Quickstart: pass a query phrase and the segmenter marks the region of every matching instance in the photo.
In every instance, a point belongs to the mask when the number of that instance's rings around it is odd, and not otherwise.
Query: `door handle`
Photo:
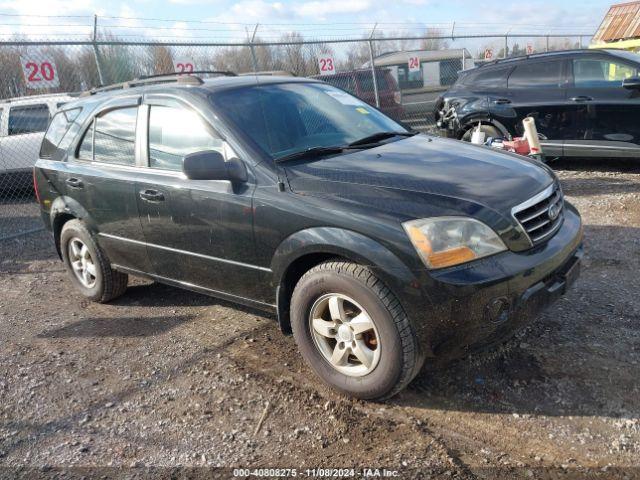
[[[139,192],[140,198],[146,201],[155,202],[160,202],[165,200],[164,194],[156,190],[150,189],[146,189]]]
[[[578,102],[583,102],[592,101],[593,99],[592,97],[586,96],[577,96],[571,98],[571,101]]]
[[[80,189],[84,188],[84,185],[81,179],[73,177],[66,179],[66,183],[70,188]]]
[[[504,98],[500,98],[495,100],[494,99],[493,103],[498,105],[509,104],[512,102],[508,99]]]

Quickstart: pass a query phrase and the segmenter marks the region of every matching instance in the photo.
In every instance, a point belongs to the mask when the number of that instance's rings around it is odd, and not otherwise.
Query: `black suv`
[[[437,104],[439,126],[447,130],[450,136],[470,140],[472,126],[481,122],[487,136],[523,136],[522,120],[526,117],[534,117],[546,156],[587,157],[640,157],[640,55],[623,51],[609,50],[576,50],[545,53],[496,61],[462,72],[458,80]]]
[[[175,78],[141,81],[88,94],[56,114],[44,139],[34,175],[43,217],[73,283],[84,296],[103,303],[125,293],[128,273],[277,313],[282,332],[292,332],[304,358],[322,379],[340,391],[366,399],[385,398],[401,390],[425,363],[461,355],[474,346],[503,339],[567,289],[578,273],[583,231],[577,211],[565,201],[555,174],[539,162],[477,146],[411,132],[372,107],[345,92],[319,81],[282,77],[221,77],[204,80],[193,75]]]

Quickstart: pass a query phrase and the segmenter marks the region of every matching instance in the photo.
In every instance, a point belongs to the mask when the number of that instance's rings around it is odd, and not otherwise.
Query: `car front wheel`
[[[383,400],[396,394],[410,382],[421,367],[417,339],[412,327],[398,300],[388,288],[366,267],[346,261],[335,260],[322,263],[309,271],[300,279],[293,293],[291,305],[291,315],[294,337],[304,358],[321,379],[342,393],[367,400]]]

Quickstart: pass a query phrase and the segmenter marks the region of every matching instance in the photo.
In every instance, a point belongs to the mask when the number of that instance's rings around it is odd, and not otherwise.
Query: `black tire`
[[[487,139],[491,137],[496,138],[502,138],[503,134],[495,127],[491,125],[482,124],[480,128],[485,134],[485,138]],[[477,128],[477,124],[466,130],[461,139],[466,142],[470,142],[473,132]]]
[[[95,302],[106,303],[120,296],[126,291],[128,283],[128,275],[112,269],[109,261],[106,255],[95,241],[84,223],[80,220],[74,219],[65,223],[62,229],[60,237],[60,247],[64,264],[75,287],[87,298]],[[70,259],[69,244],[74,239],[79,239],[87,248],[95,266],[95,283],[90,287],[85,286],[74,272]]]
[[[369,268],[353,263],[337,259],[322,263],[310,270],[300,279],[293,292],[291,303],[291,320],[293,333],[299,349],[305,360],[324,382],[344,394],[367,400],[383,400],[391,397],[403,389],[415,376],[420,370],[423,360],[420,354],[416,334],[397,298],[372,272]],[[380,339],[379,345],[381,350],[378,362],[371,372],[357,377],[347,375],[334,368],[320,351],[314,342],[309,318],[312,307],[319,298],[330,293],[346,295],[358,302],[373,320]]]

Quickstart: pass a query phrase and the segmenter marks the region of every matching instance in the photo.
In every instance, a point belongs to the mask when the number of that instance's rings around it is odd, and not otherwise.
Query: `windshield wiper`
[[[349,148],[349,146],[318,146],[314,147],[310,147],[300,151],[285,155],[275,158],[275,162],[278,163],[294,160],[306,158],[313,158],[331,154],[340,153]]]
[[[420,132],[403,132],[385,131],[381,131],[383,132],[378,132],[353,142],[349,143],[349,146],[353,146],[374,144],[378,143],[383,140],[397,136],[409,137],[415,135]]]

